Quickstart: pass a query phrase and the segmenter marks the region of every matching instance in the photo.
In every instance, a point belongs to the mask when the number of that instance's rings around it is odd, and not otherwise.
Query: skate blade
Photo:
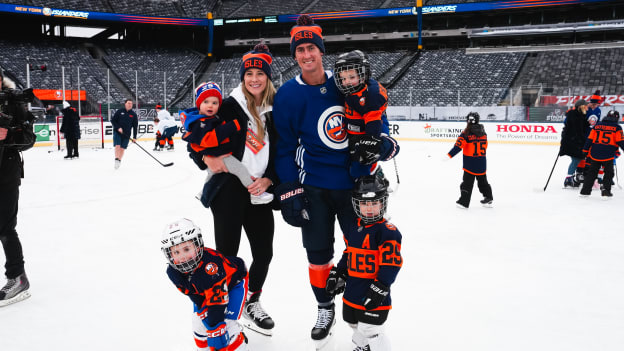
[[[2,307],[19,302],[28,298],[31,296],[29,292],[28,291],[24,291],[10,299],[6,300],[0,301],[0,307]]]
[[[482,204],[483,207],[488,208],[493,208],[493,204],[491,203],[484,203],[486,204]]]
[[[336,320],[335,318],[329,331],[327,336],[324,338],[320,340],[313,340],[314,345],[316,350],[319,351],[328,351],[329,349],[328,345],[334,333],[334,325],[336,324]]]
[[[265,329],[258,326],[253,322],[245,318],[241,318],[239,321],[242,325],[250,330],[254,331],[260,334],[267,336],[272,336],[272,329]]]

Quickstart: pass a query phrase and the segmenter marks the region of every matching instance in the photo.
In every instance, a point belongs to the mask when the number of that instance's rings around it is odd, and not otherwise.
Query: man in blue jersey
[[[327,342],[334,322],[334,296],[325,291],[326,281],[333,264],[334,228],[336,217],[343,232],[355,217],[351,202],[351,191],[355,183],[349,173],[350,156],[344,118],[344,99],[334,83],[331,71],[324,71],[322,58],[325,51],[321,27],[315,25],[309,16],[301,15],[291,30],[291,53],[301,69],[301,74],[288,81],[280,88],[275,97],[273,111],[274,121],[279,137],[277,145],[276,170],[281,183],[275,190],[280,199],[282,215],[286,222],[297,227],[301,227],[303,244],[306,250],[309,266],[310,283],[318,304],[317,321],[310,335],[319,348]],[[392,159],[398,152],[398,144],[388,135],[388,125],[384,115],[384,125],[381,138],[363,140],[352,152],[352,157],[365,164]]]

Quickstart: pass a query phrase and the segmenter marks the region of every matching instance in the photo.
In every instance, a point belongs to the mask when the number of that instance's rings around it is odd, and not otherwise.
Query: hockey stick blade
[[[173,162],[169,162],[171,163],[163,164],[163,167],[168,167],[173,165],[175,163]]]

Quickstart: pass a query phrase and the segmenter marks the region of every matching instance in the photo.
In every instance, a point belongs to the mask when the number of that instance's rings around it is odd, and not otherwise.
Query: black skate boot
[[[271,317],[266,312],[262,307],[259,301],[260,292],[253,293],[245,304],[243,312],[243,319],[240,320],[242,324],[249,329],[268,336],[272,336],[272,330],[275,324]]]
[[[17,277],[13,279],[8,279],[6,284],[0,291],[0,307],[4,306],[21,301],[31,296],[28,291],[29,287],[29,282],[25,273],[23,273]]]
[[[490,197],[486,197],[480,201],[483,207],[487,207],[489,208],[493,207],[493,199]]]
[[[610,190],[606,189],[603,189],[601,193],[603,199],[608,199],[612,197],[613,197],[613,195]]]
[[[333,334],[332,328],[335,323],[335,304],[333,303],[329,306],[324,307],[320,306],[318,308],[316,325],[314,327],[311,332],[311,338],[315,341],[317,350],[322,348],[329,340],[329,336]]]

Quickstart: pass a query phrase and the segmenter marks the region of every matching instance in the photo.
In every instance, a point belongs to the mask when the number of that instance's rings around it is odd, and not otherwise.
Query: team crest
[[[359,104],[362,106],[364,106],[366,102],[366,98],[363,96],[362,96],[359,101]]]
[[[208,275],[214,275],[218,273],[218,269],[217,265],[211,262],[205,266],[205,270]]]
[[[344,109],[342,106],[332,106],[325,110],[321,115],[318,121],[317,130],[320,138],[324,145],[332,149],[341,150],[347,147],[347,135],[345,122]]]
[[[323,86],[323,87],[320,88],[321,95],[322,94],[326,94],[327,92],[327,88]]]

